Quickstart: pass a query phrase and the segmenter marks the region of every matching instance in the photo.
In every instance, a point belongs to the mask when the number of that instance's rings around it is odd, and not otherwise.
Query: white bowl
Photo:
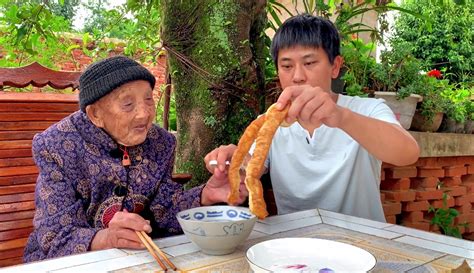
[[[375,266],[376,262],[375,257],[368,252],[360,248],[347,244],[334,241],[312,238],[284,238],[265,241],[257,244],[248,249],[246,256],[251,268],[255,273],[266,272],[313,272],[317,273],[342,272],[367,272]]]
[[[257,219],[256,216],[251,213],[248,208],[231,206],[206,206],[202,207],[198,207],[179,212],[177,218],[186,236],[201,249],[204,253],[212,255],[224,255],[234,252],[238,245],[244,242],[250,234]]]

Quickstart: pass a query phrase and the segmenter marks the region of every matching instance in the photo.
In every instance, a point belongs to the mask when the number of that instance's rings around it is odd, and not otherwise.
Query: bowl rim
[[[237,210],[237,211],[242,210],[251,215],[248,219],[244,219],[240,218],[236,219],[225,219],[231,222],[239,222],[256,221],[257,219],[256,215],[252,213],[248,207],[239,206],[225,205],[218,205],[214,206],[210,205],[212,206],[200,206],[188,209],[181,211],[176,214],[176,219],[177,217],[178,221],[182,221],[190,223],[203,223],[208,224],[217,223],[213,221],[206,221],[191,219],[184,219],[180,217],[182,214],[187,213],[201,209],[207,209],[212,208],[215,210],[220,208],[224,209],[225,208],[233,208]],[[221,223],[225,223],[225,221],[218,221]]]
[[[319,238],[303,237],[284,237],[282,238],[275,238],[259,242],[249,247],[246,252],[245,255],[247,261],[256,267],[265,271],[272,272],[274,271],[272,271],[263,267],[258,265],[249,258],[249,253],[251,248],[257,245],[262,244],[269,241],[281,240],[290,239],[313,239],[325,241],[329,241],[331,242],[343,244],[355,247],[367,252],[368,253],[374,258],[374,263],[371,268],[366,271],[367,272],[375,268],[375,267],[377,263],[377,258],[373,254],[366,250],[356,246],[349,244],[332,240]]]

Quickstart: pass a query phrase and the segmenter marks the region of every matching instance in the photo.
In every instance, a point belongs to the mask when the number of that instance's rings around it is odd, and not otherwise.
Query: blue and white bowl
[[[179,212],[177,218],[186,236],[201,249],[204,253],[212,255],[224,255],[234,252],[238,245],[244,242],[250,234],[257,219],[256,216],[251,213],[248,208],[231,206],[206,206],[202,207],[198,207]]]

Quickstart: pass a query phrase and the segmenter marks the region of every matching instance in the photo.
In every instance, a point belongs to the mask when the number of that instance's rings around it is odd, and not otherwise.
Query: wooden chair
[[[9,92],[0,92],[0,267],[22,263],[23,250],[29,235],[33,228],[32,221],[35,209],[34,198],[34,192],[38,170],[34,163],[32,156],[32,139],[35,134],[42,131],[78,109],[78,94],[27,93]],[[0,90],[7,86],[21,88],[31,85],[36,88],[50,86],[55,89],[78,88],[78,80],[81,72],[54,71],[36,63],[24,67],[12,68],[0,68]],[[189,181],[191,174],[173,174],[173,180],[182,183]]]
[[[33,228],[32,221],[35,209],[34,198],[35,185],[38,172],[33,160],[31,148],[33,136],[78,109],[78,96],[74,94],[20,93],[0,92],[0,267],[22,263],[23,250],[29,235]],[[0,90],[7,86],[22,88],[30,85],[37,88],[49,85],[54,89],[78,88],[78,79],[81,72],[64,72],[51,70],[36,63],[24,67],[14,68],[0,68]]]

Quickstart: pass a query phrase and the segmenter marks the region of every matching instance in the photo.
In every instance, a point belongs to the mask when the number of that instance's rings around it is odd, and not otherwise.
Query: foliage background
[[[453,82],[460,82],[462,81],[474,84],[474,76],[473,72],[474,66],[474,1],[467,1],[463,4],[456,4],[452,1],[424,1],[408,0],[401,6],[419,13],[431,19],[428,21],[402,13],[400,15],[396,21],[395,30],[391,44],[395,46],[402,44],[410,46],[413,54],[416,58],[424,60],[434,68],[446,71],[445,76]]]

